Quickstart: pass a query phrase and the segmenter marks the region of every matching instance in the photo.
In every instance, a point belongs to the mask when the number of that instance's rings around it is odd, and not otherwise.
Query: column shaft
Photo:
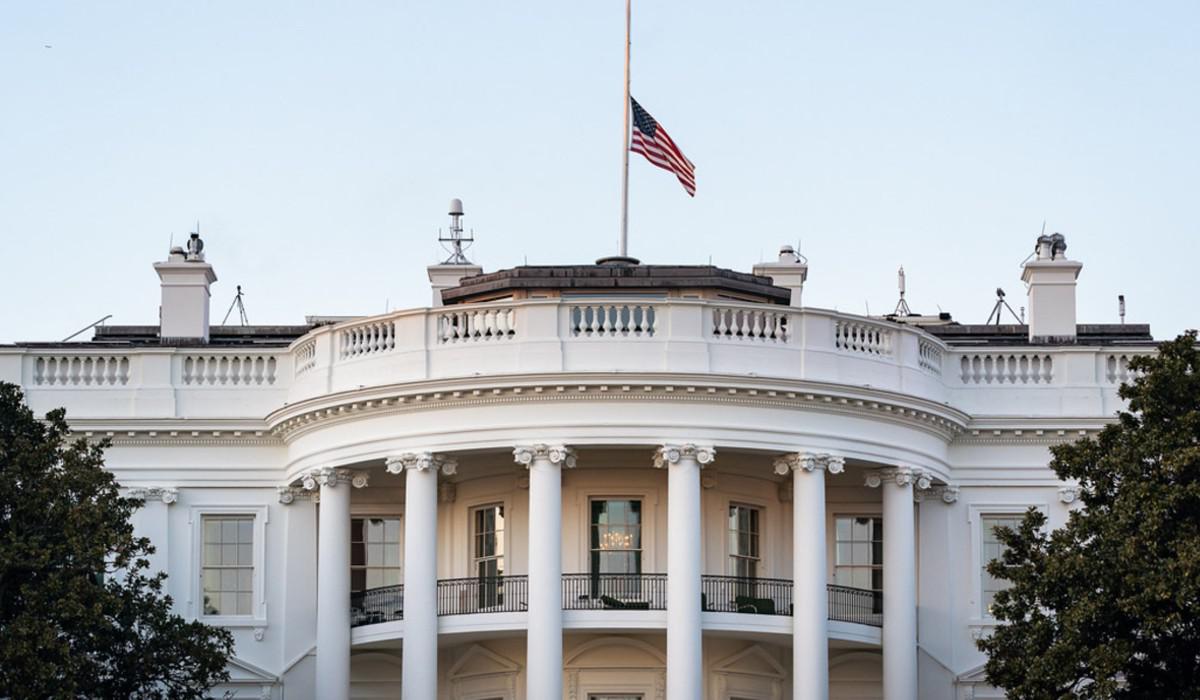
[[[889,482],[882,484],[884,529],[883,544],[883,676],[885,700],[916,700],[917,694],[915,535],[913,489],[911,482],[900,485]]]
[[[320,485],[320,503],[318,516],[317,617],[316,697],[332,700],[344,700],[349,697],[350,666],[350,483]]]
[[[686,455],[668,465],[668,533],[667,644],[666,690],[669,700],[699,700],[702,694],[703,666],[700,593],[701,579],[701,551],[700,464],[694,456]]]
[[[794,588],[793,649],[793,697],[817,700],[828,699],[828,605],[824,468],[815,468],[810,471],[799,469],[793,470],[793,584]]]
[[[529,497],[528,604],[527,647],[527,695],[531,698],[561,698],[563,692],[562,639],[562,565],[561,561],[562,539],[561,495],[562,489],[561,467],[544,456],[536,456],[530,464]]]
[[[437,698],[438,678],[437,641],[438,637],[437,594],[437,470],[433,468],[415,468],[410,466],[406,469],[404,543],[404,636],[402,656],[402,698]]]

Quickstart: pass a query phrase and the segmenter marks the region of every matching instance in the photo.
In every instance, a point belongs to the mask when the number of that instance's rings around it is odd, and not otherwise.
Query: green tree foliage
[[[149,574],[147,557],[154,551],[148,539],[135,537],[129,518],[142,501],[120,496],[114,476],[103,468],[103,444],[90,444],[82,439],[71,441],[63,409],[52,411],[40,422],[24,403],[22,391],[12,384],[0,383],[0,698],[202,698],[209,687],[228,678],[224,665],[234,643],[228,631],[189,621],[171,613],[171,599],[162,592],[166,574]]]
[[[1046,516],[1031,509],[1017,529],[1000,529],[999,538],[1009,550],[987,568],[995,576],[1011,580],[1011,589],[997,593],[992,613],[1001,624],[977,645],[988,654],[987,680],[1015,699],[1092,698],[1200,698],[1200,358],[1194,330],[1160,346],[1158,356],[1133,359],[1130,365],[1139,375],[1119,391],[1130,407],[1096,437],[1054,447],[1051,467],[1061,479],[1078,482],[1083,508],[1072,512],[1065,527],[1046,534]]]

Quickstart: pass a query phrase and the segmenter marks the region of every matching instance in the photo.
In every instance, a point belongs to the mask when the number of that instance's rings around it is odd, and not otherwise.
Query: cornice
[[[927,431],[948,443],[965,428],[969,417],[953,408],[920,399],[865,388],[737,376],[701,375],[676,376],[667,381],[659,377],[623,375],[554,375],[543,380],[539,377],[493,378],[486,384],[465,380],[399,385],[328,395],[293,404],[266,417],[272,434],[287,442],[312,430],[340,422],[397,413],[455,407],[492,406],[555,401],[674,401],[811,410],[883,420]]]

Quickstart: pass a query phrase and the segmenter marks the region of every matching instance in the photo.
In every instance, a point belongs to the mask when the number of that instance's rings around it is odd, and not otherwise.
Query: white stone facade
[[[788,304],[697,294],[514,295],[491,302],[453,303],[270,333],[204,327],[205,338],[162,343],[114,330],[86,343],[0,346],[0,380],[19,383],[36,412],[64,405],[76,435],[113,441],[106,462],[130,492],[146,499],[135,526],[158,546],[153,565],[169,573],[168,587],[179,613],[229,627],[237,638],[232,683],[213,692],[265,698],[561,698],[625,697],[687,699],[880,698],[899,700],[1001,697],[982,680],[975,639],[991,627],[985,604],[986,521],[1039,507],[1057,527],[1075,505],[1075,490],[1048,470],[1048,445],[1097,432],[1122,405],[1116,393],[1131,356],[1154,351],[1147,331],[1074,327],[1074,266],[1041,261],[1025,273],[1039,291],[1038,267],[1070,277],[1032,307],[1055,325],[1043,335],[1021,326],[969,334]],[[180,302],[190,325],[207,316],[207,288]],[[216,569],[222,546],[235,547],[227,586]],[[882,585],[881,592],[835,585],[861,574]],[[395,583],[362,590],[354,567]],[[855,540],[854,524],[883,534]],[[808,269],[789,286],[797,300]],[[368,542],[364,522],[384,534]]]

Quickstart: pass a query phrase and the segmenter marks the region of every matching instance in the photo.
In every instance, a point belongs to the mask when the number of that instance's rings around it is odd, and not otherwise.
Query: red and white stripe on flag
[[[631,107],[633,114],[633,120],[630,150],[643,156],[653,164],[675,174],[689,196],[695,196],[695,177],[694,166],[682,153],[661,125],[650,116],[636,101],[631,98]]]

